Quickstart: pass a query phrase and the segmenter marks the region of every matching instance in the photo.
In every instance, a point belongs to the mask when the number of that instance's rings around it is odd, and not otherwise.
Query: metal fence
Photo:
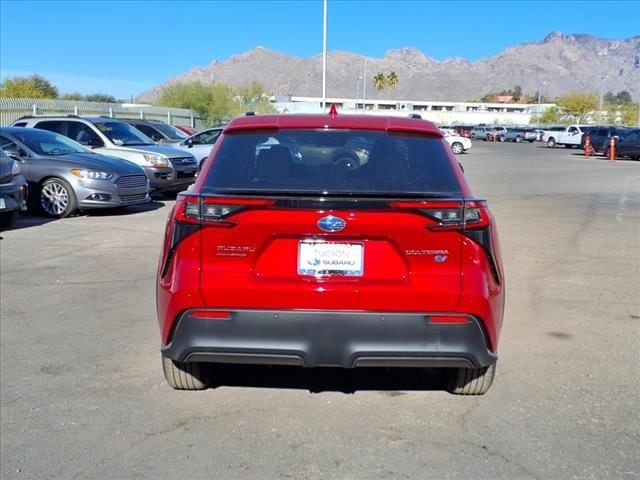
[[[84,115],[107,116],[114,118],[139,118],[160,120],[174,125],[187,126],[195,128],[203,128],[202,120],[197,113],[187,109],[130,104],[120,104],[67,100],[53,100],[20,98],[0,98],[0,125],[5,126],[9,125],[22,116],[29,115]]]

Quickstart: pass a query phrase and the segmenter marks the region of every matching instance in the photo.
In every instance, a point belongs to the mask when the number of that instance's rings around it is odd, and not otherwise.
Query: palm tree
[[[390,90],[395,88],[397,86],[399,79],[397,73],[393,71],[389,73],[388,73],[386,77],[386,83],[388,87],[389,85]],[[389,93],[389,96],[391,96],[391,93]]]
[[[386,80],[387,85],[392,89],[396,87],[399,81],[399,78],[396,72],[392,71],[387,75]]]
[[[387,83],[387,79],[384,73],[383,72],[379,72],[374,76],[373,81],[374,88],[380,92],[386,87]]]

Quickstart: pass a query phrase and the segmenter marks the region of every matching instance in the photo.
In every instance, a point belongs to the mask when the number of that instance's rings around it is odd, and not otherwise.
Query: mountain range
[[[327,53],[327,98],[355,98],[358,93],[362,97],[362,83],[356,80],[363,76],[366,58],[367,87],[366,98],[375,99],[449,101],[477,101],[484,95],[514,88],[519,84],[524,95],[536,95],[539,89],[547,99],[577,91],[610,92],[629,91],[635,100],[640,99],[640,35],[620,40],[611,40],[585,34],[564,35],[559,32],[552,32],[540,41],[515,45],[492,57],[471,62],[459,57],[438,61],[411,47],[387,51],[383,58],[372,58],[348,52],[338,51]],[[152,103],[167,85],[198,81],[206,83],[222,82],[236,86],[258,81],[268,93],[278,96],[322,97],[322,55],[306,58],[291,56],[262,47],[258,47],[222,62],[214,61],[205,67],[195,67],[182,75],[168,79],[165,83],[141,94],[136,100],[140,102]],[[393,90],[377,91],[373,86],[373,78],[378,72],[393,72],[397,74],[399,81]]]

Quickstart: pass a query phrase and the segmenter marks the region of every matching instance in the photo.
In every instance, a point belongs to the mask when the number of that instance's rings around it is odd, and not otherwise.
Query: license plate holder
[[[363,275],[364,248],[363,243],[341,242],[307,241],[300,241],[298,248],[298,274],[310,276],[334,276],[359,277]]]

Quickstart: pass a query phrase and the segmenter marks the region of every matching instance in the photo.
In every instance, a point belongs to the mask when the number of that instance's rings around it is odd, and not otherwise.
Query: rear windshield
[[[375,131],[343,130],[306,130],[281,130],[234,132],[226,135],[218,151],[204,186],[204,193],[284,194],[291,193],[332,195],[417,196],[452,197],[463,194],[442,139],[421,134],[404,134]]]

